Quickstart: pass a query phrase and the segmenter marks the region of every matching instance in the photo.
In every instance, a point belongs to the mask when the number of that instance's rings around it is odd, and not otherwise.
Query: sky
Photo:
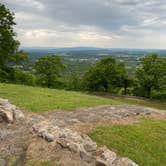
[[[21,46],[59,47],[66,47],[89,46],[97,47],[118,48],[166,48],[166,0],[0,0],[0,3],[5,4],[7,8],[8,8],[15,13],[15,20],[17,24],[14,28],[17,33],[17,39],[21,42]]]

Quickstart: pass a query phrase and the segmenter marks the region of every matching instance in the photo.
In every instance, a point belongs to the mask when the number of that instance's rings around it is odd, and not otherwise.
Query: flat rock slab
[[[56,112],[51,112],[43,113],[42,115],[54,123],[54,125],[56,125],[60,127],[72,126],[73,125],[83,123],[98,123],[109,120],[116,119],[120,120],[125,118],[130,117],[134,118],[135,117],[142,116],[146,117],[153,115],[160,115],[164,117],[166,117],[166,112],[157,110],[155,109],[137,106],[134,106],[124,105],[122,106],[107,106],[95,107],[79,109],[74,111],[69,112],[61,111]]]

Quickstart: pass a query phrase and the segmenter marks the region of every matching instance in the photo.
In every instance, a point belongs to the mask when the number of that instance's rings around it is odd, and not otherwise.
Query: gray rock
[[[95,163],[95,166],[107,166],[107,165],[104,161],[97,159]]]
[[[5,109],[0,109],[0,115],[5,121],[9,123],[13,123],[14,120],[13,115],[13,111],[3,110]]]
[[[89,155],[85,152],[84,151],[80,151],[80,156],[82,160],[88,162],[86,163],[91,163],[95,161],[95,158],[93,156]]]
[[[5,99],[1,99],[0,97],[0,114],[1,118],[3,118],[6,122],[11,123],[13,123],[15,119],[18,120],[23,120],[24,118],[24,114],[19,110],[17,110],[16,106],[9,103],[9,101]]]
[[[57,143],[58,143],[64,148],[68,148],[69,147],[69,143],[66,139],[60,138],[61,139],[57,139]]]
[[[96,145],[92,144],[86,144],[85,143],[84,148],[87,152],[91,152],[96,151],[97,148]]]
[[[24,114],[19,110],[17,108],[14,112],[14,118],[17,120],[24,120],[25,118]]]
[[[76,153],[80,150],[78,144],[72,143],[69,144],[69,148],[72,152]]]
[[[49,142],[50,142],[54,141],[55,137],[54,139],[54,135],[48,133],[45,135],[45,139]]]
[[[56,145],[62,150],[64,147],[68,152],[68,153],[72,152],[79,156],[82,162],[86,163],[87,165],[106,166],[137,166],[139,165],[134,165],[135,163],[130,160],[125,158],[121,158],[117,157],[116,153],[112,152],[108,148],[104,147],[100,148],[97,148],[97,144],[90,139],[91,138],[86,135],[80,135],[79,133],[67,128],[61,128],[55,125],[54,121],[52,122],[53,121],[41,120],[43,121],[39,122],[33,126],[34,130],[37,134],[39,136],[43,138],[49,142],[54,141],[55,141]],[[117,163],[119,164],[114,164]]]
[[[108,166],[112,166],[110,165],[115,161],[117,157],[116,153],[111,151],[105,147],[104,146],[103,151],[104,151],[101,156],[101,160],[104,160],[105,164],[106,162]]]

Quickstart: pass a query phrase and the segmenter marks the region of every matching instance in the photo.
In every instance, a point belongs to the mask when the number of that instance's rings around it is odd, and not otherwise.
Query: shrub
[[[12,83],[21,84],[30,85],[34,86],[36,82],[36,77],[33,75],[16,67],[6,67],[2,69],[0,69],[0,73],[1,77],[0,78],[0,82],[5,82]]]
[[[151,96],[152,99],[165,100],[166,100],[166,91],[162,90],[164,91],[152,91]]]

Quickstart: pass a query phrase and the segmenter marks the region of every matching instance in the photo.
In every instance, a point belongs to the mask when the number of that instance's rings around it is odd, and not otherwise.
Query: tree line
[[[51,88],[58,88],[70,90],[74,90],[96,92],[107,92],[115,94],[132,95],[141,96],[150,98],[161,99],[166,99],[166,58],[155,54],[148,55],[143,58],[141,64],[136,68],[134,77],[131,77],[128,73],[125,64],[117,61],[113,58],[109,57],[101,60],[94,65],[86,72],[81,76],[74,72],[66,75],[64,73],[66,66],[58,55],[51,55],[42,57],[37,60],[32,67],[31,72],[25,71],[15,66],[26,63],[28,59],[28,54],[24,52],[19,50],[19,42],[15,38],[16,34],[14,32],[13,28],[16,24],[14,21],[14,13],[10,12],[4,5],[0,4],[0,82],[14,83],[19,84],[24,84],[34,86],[41,86]]]

